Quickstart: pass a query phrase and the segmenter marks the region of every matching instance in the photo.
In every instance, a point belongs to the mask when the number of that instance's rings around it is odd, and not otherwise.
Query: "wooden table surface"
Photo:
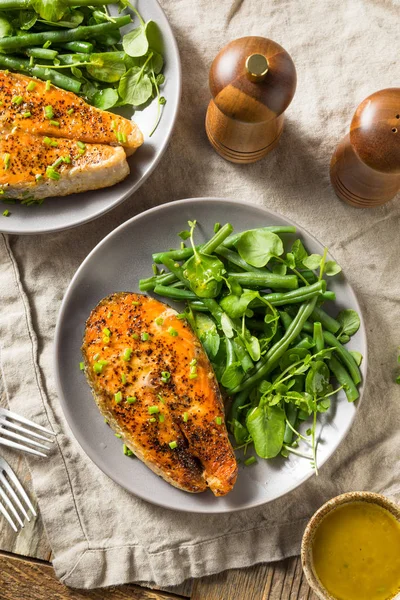
[[[189,581],[175,588],[151,590],[137,585],[131,585],[88,591],[82,591],[65,587],[55,577],[51,562],[51,550],[48,543],[40,515],[36,519],[26,524],[23,530],[16,535],[0,514],[0,600],[81,600],[85,599],[102,600],[180,600],[317,600],[304,579],[299,556],[278,563],[258,565],[247,569],[227,571],[215,576]],[[29,473],[23,458],[7,452],[7,459],[33,500],[35,497],[31,486]]]

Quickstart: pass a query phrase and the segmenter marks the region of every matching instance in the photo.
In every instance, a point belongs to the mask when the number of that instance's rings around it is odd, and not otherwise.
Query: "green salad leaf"
[[[257,229],[248,231],[241,235],[237,244],[237,249],[241,257],[250,265],[257,267],[262,267],[266,265],[272,257],[274,257],[282,255],[284,251],[282,240],[275,233],[261,229]]]
[[[355,310],[351,309],[345,309],[338,314],[337,319],[341,325],[341,333],[350,336],[354,335],[358,330],[360,326],[360,318],[358,314]]]

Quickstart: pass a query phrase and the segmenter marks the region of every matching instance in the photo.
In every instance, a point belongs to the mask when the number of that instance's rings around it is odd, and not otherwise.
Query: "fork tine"
[[[0,503],[0,511],[7,520],[15,532],[18,532],[18,530],[15,524],[8,513],[4,506],[3,506],[1,502]]]
[[[4,501],[6,505],[7,504],[9,508],[20,525],[22,527],[24,527],[23,521],[9,498],[5,493],[3,489],[0,484],[0,494]],[[0,483],[3,482],[4,476],[4,475],[0,473]],[[7,489],[9,488],[6,485]]]
[[[14,501],[24,516],[30,522],[30,518],[25,508],[22,504],[16,493],[11,486],[4,475],[2,475],[4,474],[0,475],[0,479]]]
[[[18,431],[29,434],[29,435],[38,439],[41,439],[49,443],[53,443],[53,439],[48,439],[50,438],[43,435],[42,435],[24,427],[22,427],[7,419],[0,414],[0,425],[3,424]]]
[[[4,428],[3,426],[0,426],[0,433],[2,433],[13,439],[18,440],[42,449],[48,450],[50,449],[49,447],[34,440],[32,440],[27,437],[26,437]]]
[[[2,461],[1,465],[3,470],[19,492],[21,496],[32,513],[36,518],[37,514],[31,502],[22,485],[17,477],[14,472],[6,461]],[[28,514],[26,515],[28,519],[29,520]]]
[[[39,451],[37,451],[33,449],[23,445],[0,437],[0,445],[8,446],[9,447],[24,451],[31,454],[38,456],[47,457],[47,455]]]
[[[9,418],[29,426],[35,428],[52,436],[56,435],[54,432],[40,425],[39,425],[32,421],[21,416],[16,413],[4,408],[1,408],[0,412]]]

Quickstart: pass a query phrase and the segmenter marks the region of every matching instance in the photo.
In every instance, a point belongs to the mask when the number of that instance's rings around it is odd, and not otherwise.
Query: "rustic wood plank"
[[[194,581],[193,590],[191,600],[304,600],[318,600],[316,595],[312,592],[303,576],[299,556],[276,563],[260,565],[245,569],[233,570]]]
[[[175,594],[161,592],[144,588],[134,585],[129,585],[85,591],[68,588],[61,584],[56,578],[52,567],[43,561],[24,559],[0,552],[0,596],[1,600],[58,600],[81,600],[85,599],[98,600],[182,600],[183,597]]]

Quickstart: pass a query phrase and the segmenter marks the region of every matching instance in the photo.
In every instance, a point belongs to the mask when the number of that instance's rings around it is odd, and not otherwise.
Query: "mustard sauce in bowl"
[[[392,600],[400,597],[400,508],[382,496],[365,492],[356,492],[336,497],[319,509],[309,523],[304,535],[302,547],[302,563],[308,582],[322,600]]]

